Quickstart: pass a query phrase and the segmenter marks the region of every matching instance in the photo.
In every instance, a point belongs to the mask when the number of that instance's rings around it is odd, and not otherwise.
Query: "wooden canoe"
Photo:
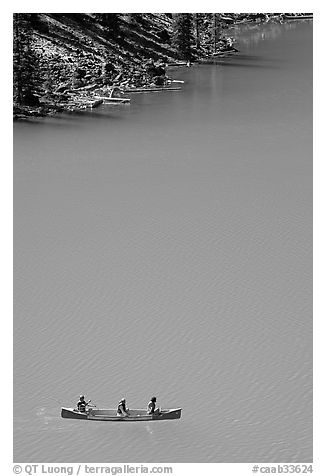
[[[112,409],[103,409],[91,408],[84,412],[80,412],[76,409],[73,408],[61,407],[61,417],[63,418],[78,419],[100,421],[145,421],[160,420],[179,419],[181,416],[181,408],[173,409],[166,409],[154,414],[148,414],[146,410],[140,409],[129,410],[129,416],[118,416],[116,410]]]

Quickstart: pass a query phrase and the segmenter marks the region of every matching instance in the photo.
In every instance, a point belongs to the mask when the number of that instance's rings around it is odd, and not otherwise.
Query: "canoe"
[[[117,416],[116,409],[103,409],[91,408],[86,411],[88,412],[80,412],[76,409],[73,408],[61,407],[61,417],[64,418],[88,420],[103,421],[145,421],[160,420],[179,419],[181,416],[181,408],[173,409],[168,409],[162,410],[158,413],[149,415],[145,409],[139,409],[129,410],[130,415],[125,417],[123,416]]]

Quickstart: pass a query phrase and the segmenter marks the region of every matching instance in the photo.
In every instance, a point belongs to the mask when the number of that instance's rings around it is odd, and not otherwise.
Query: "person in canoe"
[[[117,410],[117,416],[125,416],[123,417],[129,416],[129,410],[126,406],[126,399],[124,398],[122,398],[119,402]]]
[[[159,413],[159,409],[157,408],[156,407],[156,397],[152,397],[148,404],[147,409],[147,413],[150,414],[155,414]]]
[[[77,408],[79,412],[81,412],[85,413],[88,405],[91,401],[90,399],[87,403],[85,400],[85,399],[84,395],[80,395],[79,401],[77,403]]]

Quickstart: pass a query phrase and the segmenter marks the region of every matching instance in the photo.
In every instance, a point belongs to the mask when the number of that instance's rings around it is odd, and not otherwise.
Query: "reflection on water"
[[[261,42],[263,40],[268,40],[275,39],[281,35],[283,35],[285,30],[291,31],[302,27],[302,24],[312,24],[312,20],[306,19],[307,20],[293,21],[271,21],[262,25],[259,23],[251,23],[233,26],[228,30],[228,34],[231,34],[237,41],[237,45],[247,46]]]

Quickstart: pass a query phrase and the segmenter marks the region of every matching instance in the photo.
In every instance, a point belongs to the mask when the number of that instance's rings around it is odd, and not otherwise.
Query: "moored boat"
[[[129,415],[127,416],[117,415],[117,411],[114,409],[104,409],[90,408],[85,412],[80,412],[76,409],[73,408],[61,407],[61,414],[62,418],[78,419],[100,421],[146,421],[159,420],[180,419],[182,408],[170,409],[164,409],[154,413],[155,414],[148,414],[146,409],[137,409],[129,410]]]

